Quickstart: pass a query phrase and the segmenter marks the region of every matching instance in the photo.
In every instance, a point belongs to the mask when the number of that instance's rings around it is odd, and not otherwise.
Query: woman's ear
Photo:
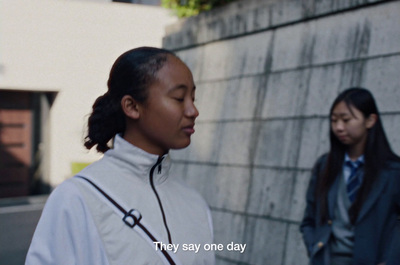
[[[370,114],[368,118],[366,120],[366,125],[367,129],[369,129],[373,127],[377,121],[378,118],[376,114]]]
[[[125,95],[121,100],[121,106],[123,111],[126,116],[132,119],[138,119],[140,115],[139,108],[140,110],[140,105],[133,97],[129,95]]]

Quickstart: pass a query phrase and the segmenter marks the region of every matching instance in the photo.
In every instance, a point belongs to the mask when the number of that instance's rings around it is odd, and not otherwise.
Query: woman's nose
[[[344,128],[343,123],[344,122],[338,121],[334,124],[334,130],[339,131],[343,131]]]
[[[199,114],[199,112],[195,105],[193,101],[190,101],[187,105],[185,109],[185,115],[188,117],[196,118]]]

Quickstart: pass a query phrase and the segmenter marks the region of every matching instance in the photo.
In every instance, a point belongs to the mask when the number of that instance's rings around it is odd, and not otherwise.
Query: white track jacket
[[[142,217],[140,222],[146,224],[158,241],[164,244],[172,243],[170,252],[180,262],[176,264],[193,265],[214,265],[214,252],[204,250],[204,246],[212,243],[213,237],[211,220],[209,210],[205,202],[199,194],[175,180],[169,175],[170,161],[169,156],[160,157],[148,153],[132,145],[117,134],[114,144],[114,148],[106,152],[103,158],[84,169],[78,175],[86,178],[94,183],[113,199],[125,207],[139,211]],[[162,245],[151,244],[145,237],[124,223],[115,206],[87,181],[76,176],[63,182],[50,195],[34,234],[25,265],[70,265],[74,264],[85,265],[152,265],[165,264],[156,249]]]

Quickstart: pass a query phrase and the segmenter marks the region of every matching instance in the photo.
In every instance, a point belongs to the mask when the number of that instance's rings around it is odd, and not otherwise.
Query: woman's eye
[[[184,98],[173,98],[179,102],[183,102],[184,100]]]

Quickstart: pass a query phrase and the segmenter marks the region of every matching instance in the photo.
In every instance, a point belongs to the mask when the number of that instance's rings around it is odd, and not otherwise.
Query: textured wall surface
[[[188,184],[201,192],[211,207],[214,221],[215,242],[225,244],[232,242],[248,244],[244,254],[225,250],[218,253],[218,265],[232,264],[307,265],[307,258],[298,228],[305,205],[305,194],[312,166],[317,157],[328,150],[328,115],[331,102],[340,91],[351,86],[362,86],[370,89],[375,95],[385,128],[394,150],[400,154],[400,73],[400,2],[396,1],[270,0],[262,1],[246,0],[182,21],[169,27],[163,43],[164,47],[174,50],[192,69],[197,87],[197,104],[200,114],[191,146],[184,150],[173,152],[174,166]]]

